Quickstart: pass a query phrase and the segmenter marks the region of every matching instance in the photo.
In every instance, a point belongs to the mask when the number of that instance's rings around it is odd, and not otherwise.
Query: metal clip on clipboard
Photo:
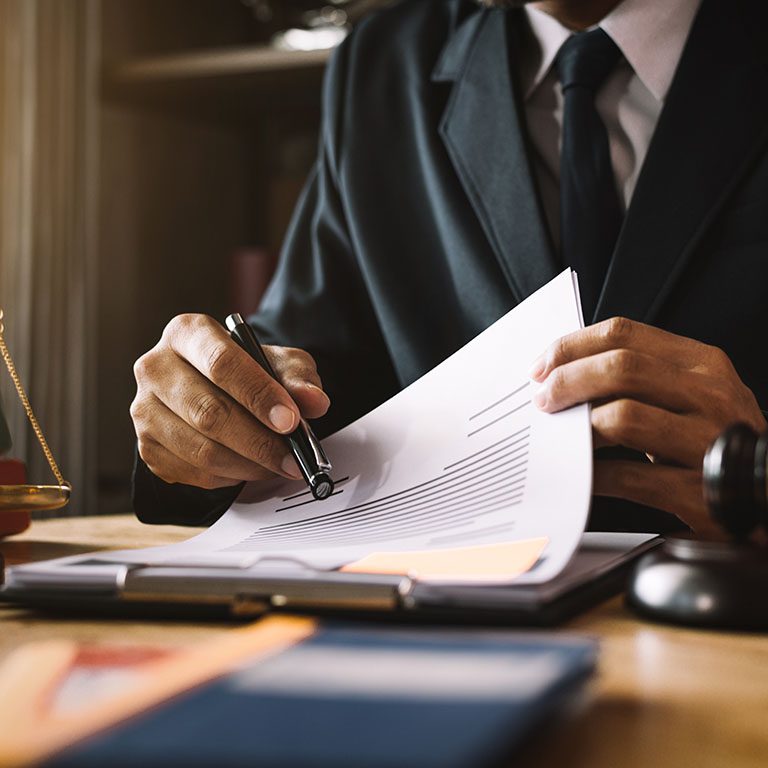
[[[24,568],[11,569],[1,594],[4,599],[41,604],[62,603],[85,606],[107,603],[130,606],[154,604],[205,608],[239,617],[255,617],[271,610],[366,612],[392,612],[408,607],[409,598],[415,583],[413,579],[401,576],[308,571],[295,574],[255,574],[241,569],[116,563],[96,557],[43,573]]]
[[[127,602],[159,601],[204,603],[227,606],[233,615],[241,617],[254,617],[273,609],[309,611],[392,612],[402,607],[414,585],[412,578],[398,576],[356,575],[334,572],[313,572],[305,575],[260,577],[226,569],[160,567],[130,568],[125,577],[120,597]]]
[[[44,608],[49,607],[87,612],[95,608],[101,613],[166,616],[176,613],[237,618],[255,618],[269,611],[328,613],[449,621],[535,625],[554,625],[622,590],[632,561],[662,542],[658,536],[638,534],[585,534],[578,554],[558,577],[542,584],[522,585],[466,585],[423,581],[413,576],[326,571],[271,572],[217,567],[165,565],[160,566],[111,562],[94,553],[91,557],[52,564],[13,567],[8,570],[6,585],[0,589],[0,599]]]

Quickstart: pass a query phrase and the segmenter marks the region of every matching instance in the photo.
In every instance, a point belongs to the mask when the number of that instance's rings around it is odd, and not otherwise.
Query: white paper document
[[[207,531],[178,545],[100,554],[98,559],[132,563],[281,569],[300,568],[336,569],[378,552],[410,552],[543,539],[548,540],[534,566],[514,579],[515,584],[543,583],[560,573],[575,552],[586,524],[590,501],[592,473],[591,426],[587,404],[554,415],[541,412],[530,402],[538,384],[529,379],[529,367],[551,342],[582,327],[575,275],[568,269],[426,375],[371,412],[322,442],[334,466],[335,493],[325,501],[315,501],[302,481],[279,481],[259,500],[245,500],[254,490],[247,488],[236,503]]]

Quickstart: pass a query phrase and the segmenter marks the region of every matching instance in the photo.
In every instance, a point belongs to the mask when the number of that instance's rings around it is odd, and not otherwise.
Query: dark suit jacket
[[[333,57],[326,74],[320,154],[290,228],[277,275],[254,322],[268,341],[305,348],[314,355],[333,406],[321,429],[327,433],[355,419],[432,368],[565,268],[550,241],[531,170],[515,68],[520,11],[483,10],[469,0],[406,0],[363,21]],[[768,406],[768,358],[760,342],[768,322],[768,48],[761,37],[768,25],[768,4],[743,0],[703,0],[649,148],[594,317],[595,321],[619,314],[724,348],[764,408]],[[210,522],[228,506],[234,492],[209,492],[161,483],[139,461],[135,486],[135,507],[140,519],[153,522]],[[596,528],[666,530],[675,524],[672,516],[621,502],[597,499],[591,521]]]

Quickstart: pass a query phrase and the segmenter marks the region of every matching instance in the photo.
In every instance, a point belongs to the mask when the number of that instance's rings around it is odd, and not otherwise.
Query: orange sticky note
[[[387,574],[401,574],[424,580],[481,581],[508,581],[527,571],[537,562],[548,542],[547,537],[485,545],[434,550],[382,552],[374,553],[340,568],[342,572]]]

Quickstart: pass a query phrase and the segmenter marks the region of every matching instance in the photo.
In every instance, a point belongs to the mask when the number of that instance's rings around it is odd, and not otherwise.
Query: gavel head
[[[713,520],[737,540],[746,539],[758,525],[765,525],[768,520],[768,503],[766,463],[768,456],[768,432],[759,434],[746,424],[738,423],[728,427],[715,441],[706,453],[703,466],[704,486],[704,496]]]

